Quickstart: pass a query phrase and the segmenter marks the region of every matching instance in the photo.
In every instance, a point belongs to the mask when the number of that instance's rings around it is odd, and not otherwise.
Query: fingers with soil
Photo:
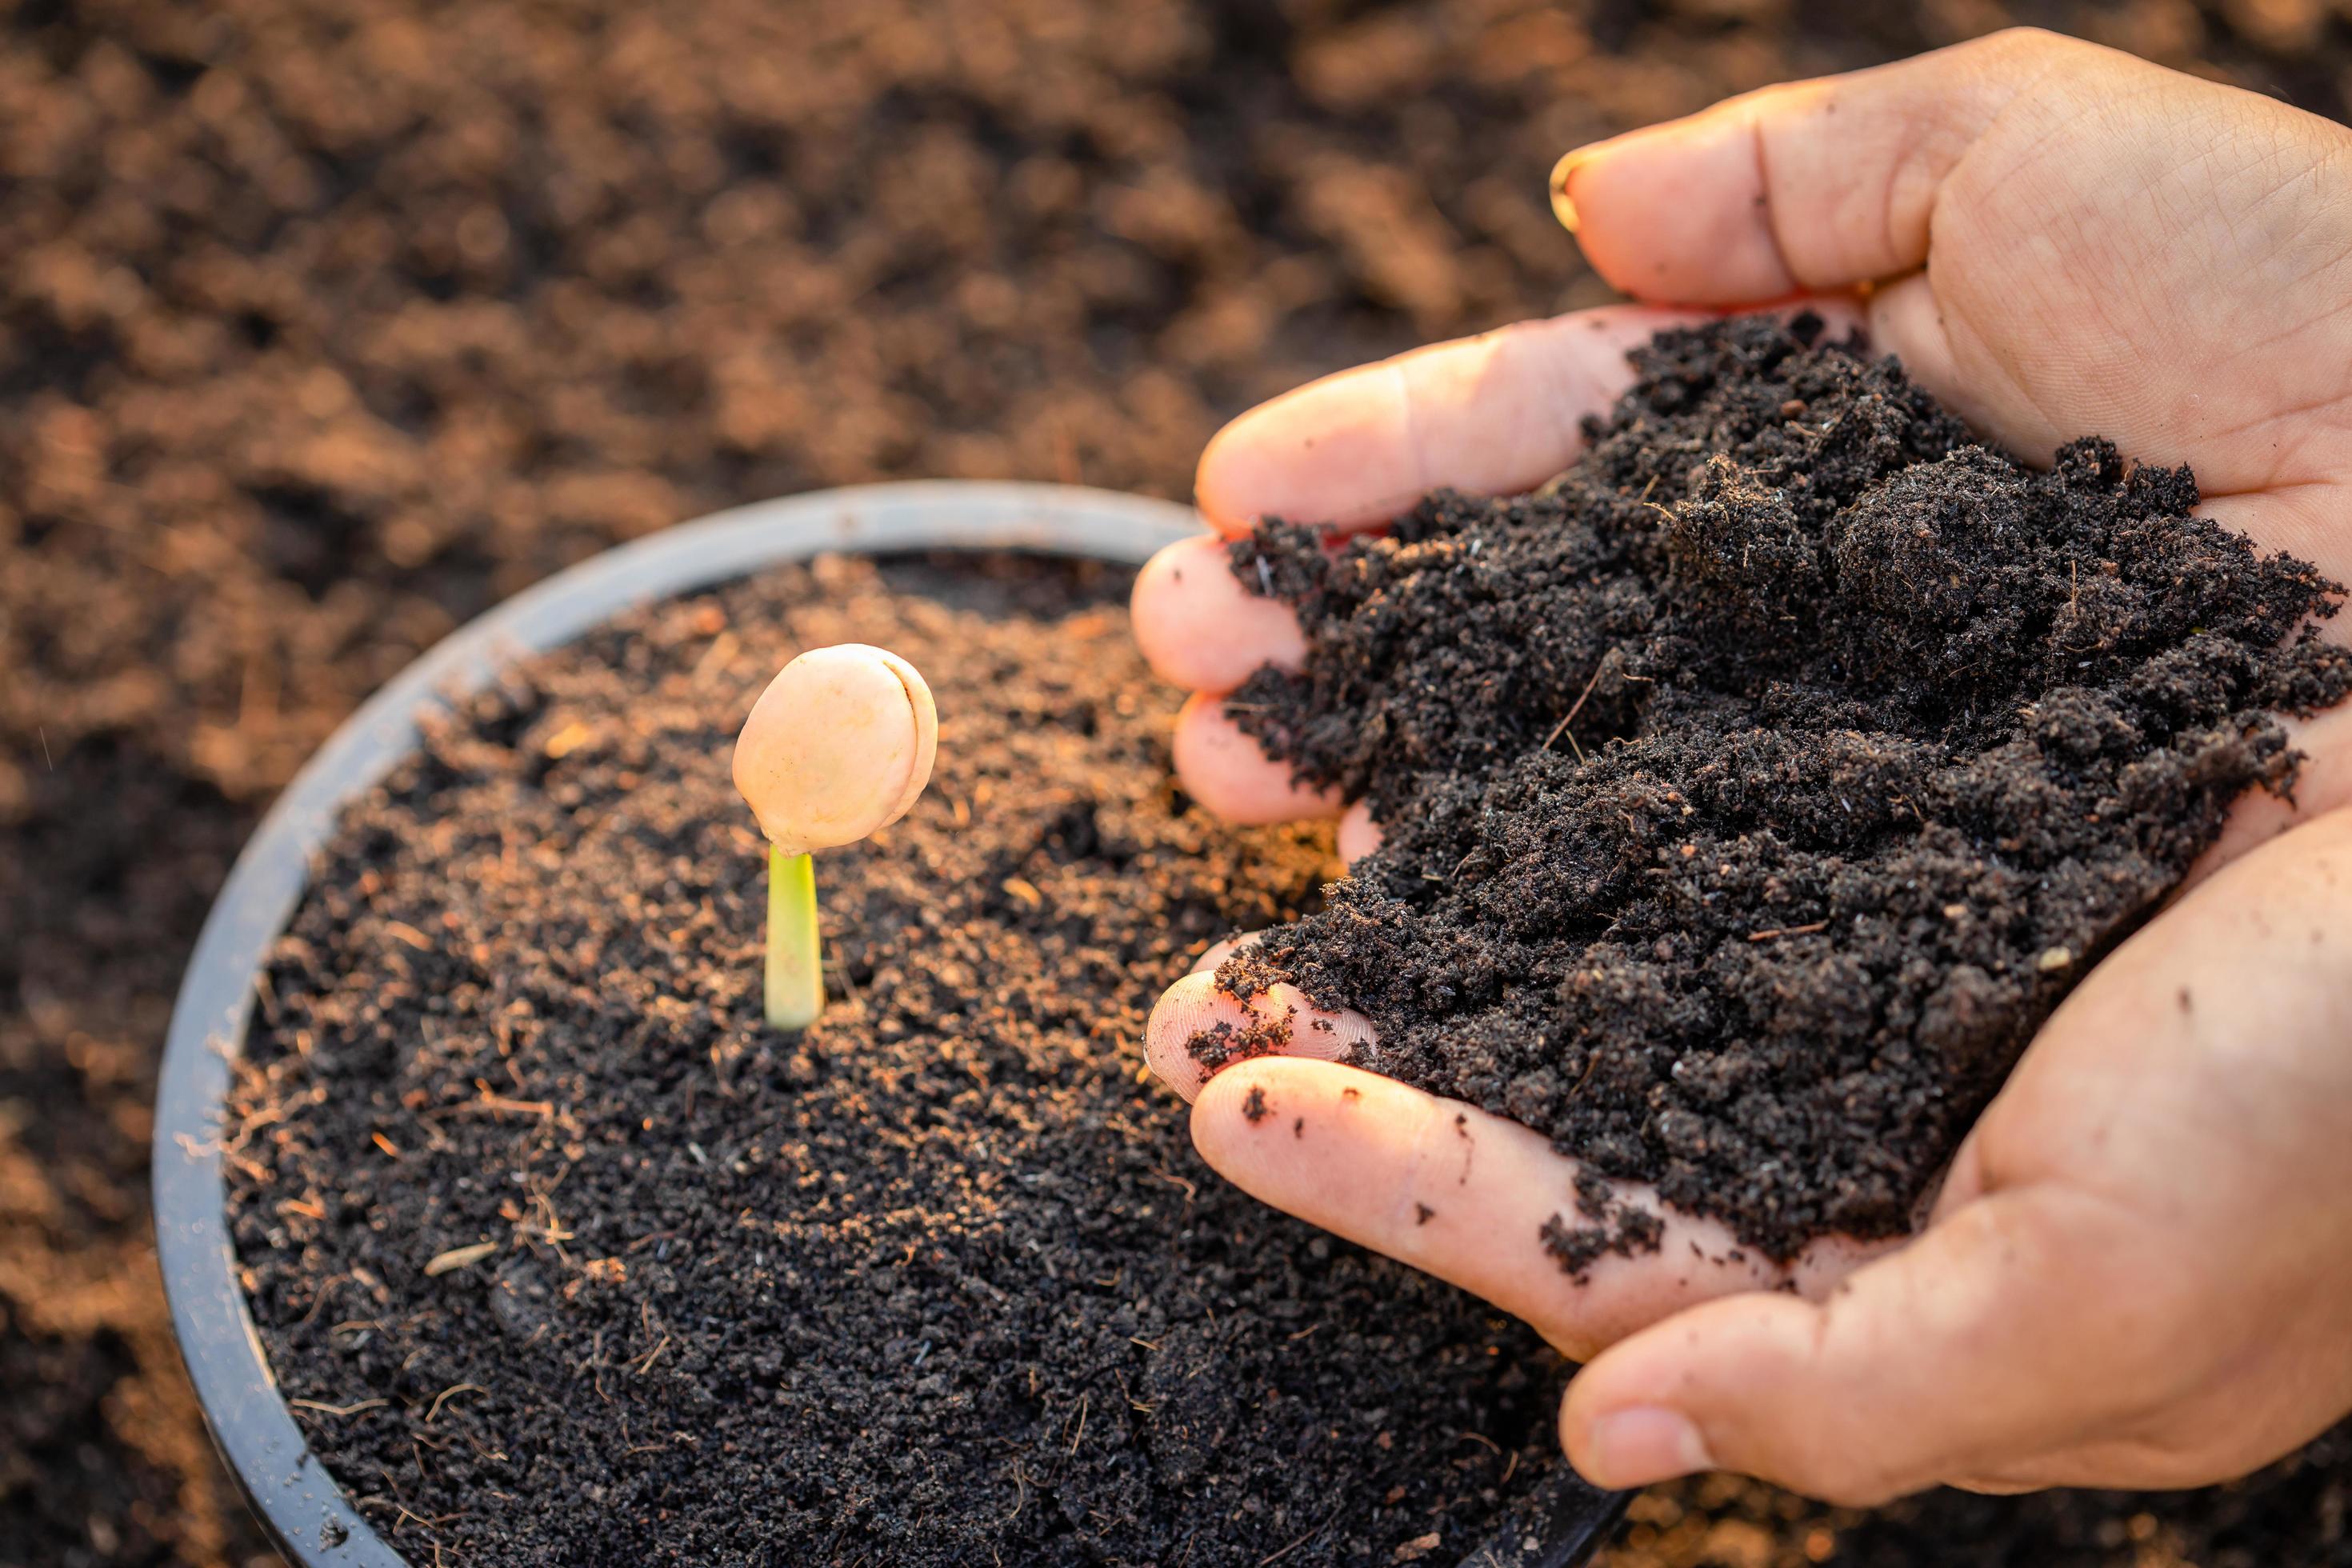
[[[1640,1485],[1685,1469],[1643,1453],[1612,1453],[1617,1419],[1628,1412],[1672,1410],[1696,1429],[1706,1465],[1759,1476],[1832,1501],[1868,1507],[1951,1475],[1971,1474],[1996,1454],[2034,1454],[2061,1440],[2079,1411],[2053,1390],[2097,1389],[2100,1403],[2128,1403],[2147,1383],[2117,1351],[2134,1337],[2110,1303],[2085,1315],[2085,1303],[2101,1298],[2098,1253],[2113,1226],[2105,1205],[2047,1186],[2009,1192],[1972,1205],[1895,1256],[1859,1272],[1824,1304],[1770,1296],[1708,1305],[1612,1349],[1572,1383],[1562,1414],[1562,1440],[1578,1469],[1600,1485]]]
[[[1189,691],[1231,691],[1264,664],[1296,670],[1305,659],[1305,640],[1295,614],[1285,603],[1249,592],[1232,573],[1223,538],[1205,533],[1162,548],[1140,571],[1131,595],[1131,620],[1137,643],[1158,677]]]
[[[1345,804],[1336,792],[1301,784],[1294,779],[1289,764],[1276,762],[1224,712],[1222,697],[1198,692],[1186,702],[1177,720],[1172,742],[1174,765],[1183,786],[1203,808],[1233,823],[1255,825],[1338,816]]]
[[[2289,829],[2352,803],[2352,707],[2338,707],[2306,719],[2281,716],[2291,744],[2303,754],[2291,799],[2259,790],[2249,791],[2235,803],[2221,837],[2190,868],[2185,886],[2192,887],[2218,869]],[[2196,508],[2199,514],[2251,538],[2265,549],[2283,550],[2310,562],[2336,582],[2352,580],[2352,543],[2347,541],[2332,489],[2316,486],[2292,488],[2270,493],[2213,497]],[[2319,626],[2322,638],[2337,643],[2352,642],[2352,612],[2341,612]]]
[[[1193,1100],[1218,1068],[1203,1062],[1192,1053],[1192,1041],[1204,1035],[1252,1036],[1265,1034],[1269,1024],[1288,1024],[1287,1032],[1260,1048],[1299,1057],[1336,1060],[1371,1039],[1370,1026],[1359,1014],[1326,1012],[1312,1005],[1294,986],[1280,984],[1246,1004],[1218,987],[1212,966],[1197,969],[1168,988],[1154,1008],[1146,1027],[1146,1058],[1155,1073],[1187,1101]],[[1202,962],[1224,957],[1213,947]]]
[[[2316,566],[2324,575],[2337,583],[2352,583],[2352,534],[2344,528],[2343,485],[2352,481],[2352,454],[2341,454],[2347,469],[2342,479],[2330,475],[2326,482],[2284,482],[2260,491],[2209,495],[2194,510],[2231,531],[2246,535],[2264,549],[2284,552]],[[2318,626],[2323,640],[2352,646],[2352,610],[2345,610]],[[2318,460],[2326,461],[2340,456],[2331,451]]]
[[[1192,1121],[1193,1140],[1206,1162],[1236,1184],[1276,1207],[1470,1290],[1528,1322],[1568,1354],[1580,1358],[1683,1307],[1714,1298],[1779,1286],[1788,1272],[1738,1247],[1725,1226],[1664,1209],[1644,1186],[1621,1185],[1614,1201],[1658,1215],[1664,1224],[1658,1250],[1596,1259],[1581,1282],[1570,1279],[1542,1243],[1548,1222],[1577,1223],[1579,1166],[1526,1127],[1361,1069],[1293,1056],[1245,1061],[1218,1075],[1199,1091]],[[1816,1282],[1826,1289],[1832,1253],[1825,1253]]]
[[[1632,381],[1624,353],[1660,330],[1695,319],[1687,313],[1615,306],[1530,321],[1429,347],[1323,378],[1261,405],[1224,426],[1202,454],[1194,489],[1201,510],[1220,532],[1239,534],[1265,516],[1356,529],[1384,523],[1436,487],[1496,495],[1531,489],[1572,462],[1582,451],[1581,417],[1603,411]]]
[[[2247,1473],[2340,1418],[2351,1370],[2341,1354],[2346,1206],[2314,1195],[2344,1193],[2347,1120],[2341,1083],[2352,862],[2352,814],[2336,813],[2245,857],[2122,944],[2058,1010],[1961,1150],[1927,1231],[1811,1304],[1775,1298],[1708,1305],[1608,1351],[1570,1384],[1562,1437],[1578,1468],[1604,1486],[1643,1485],[1686,1468],[1653,1440],[1666,1410],[1689,1424],[1707,1461],[1836,1502],[1865,1506],[1936,1481],[2169,1489]]]

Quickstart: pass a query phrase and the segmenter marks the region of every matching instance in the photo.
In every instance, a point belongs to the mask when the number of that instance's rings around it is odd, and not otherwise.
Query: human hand
[[[2295,728],[2307,756],[2294,802],[2248,800],[2200,872],[2242,856],[2097,968],[2051,1023],[1964,1146],[1924,1235],[1884,1259],[1828,1241],[1782,1274],[1754,1261],[1696,1264],[1683,1240],[1725,1259],[1727,1238],[1675,1214],[1659,1253],[1602,1261],[1574,1285],[1531,1243],[1538,1224],[1572,1202],[1575,1166],[1528,1130],[1332,1062],[1365,1028],[1346,1015],[1203,1085],[1183,1042],[1213,1021],[1250,1021],[1202,974],[1171,987],[1152,1023],[1152,1061],[1195,1104],[1193,1134],[1208,1160],[1257,1196],[1484,1294],[1577,1355],[1633,1334],[1575,1380],[1562,1422],[1571,1457],[1597,1480],[1628,1486],[1719,1462],[1843,1501],[1871,1501],[1943,1479],[1984,1486],[2187,1484],[2247,1469],[2314,1433],[2352,1402],[2352,1214],[2340,1197],[2352,1157],[2352,985],[2343,982],[2352,832],[2343,816],[2271,837],[2352,796],[2352,721],[2340,710]],[[1778,89],[1570,155],[1559,176],[1595,267],[1637,297],[1723,308],[1882,282],[1857,306],[1875,342],[1985,433],[2032,457],[2090,430],[2148,458],[2193,463],[2216,518],[2341,580],[2352,575],[2352,533],[2333,521],[2351,483],[2352,188],[2340,184],[2352,135],[2306,115],[2077,43],[2015,33],[1861,75]],[[1244,416],[1211,445],[1198,483],[1202,510],[1223,534],[1270,514],[1376,525],[1430,489],[1524,489],[1574,460],[1578,416],[1605,406],[1627,381],[1622,352],[1680,316],[1628,307],[1526,325],[1327,379]],[[1238,821],[1339,814],[1345,803],[1300,789],[1221,712],[1220,697],[1262,662],[1297,664],[1304,643],[1284,607],[1244,592],[1208,538],[1164,552],[1138,582],[1136,632],[1160,673],[1195,691],[1176,732],[1177,765],[1195,798]],[[1360,856],[1377,836],[1360,811],[1341,819],[1342,853]],[[1787,1279],[1799,1297],[1747,1293]]]

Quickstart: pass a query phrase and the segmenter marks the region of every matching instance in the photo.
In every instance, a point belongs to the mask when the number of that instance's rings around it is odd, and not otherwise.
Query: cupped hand
[[[2340,710],[2293,727],[2306,755],[2294,801],[2244,801],[2185,896],[2095,971],[2053,1017],[1964,1144],[1923,1233],[1893,1250],[1826,1240],[1785,1269],[1738,1254],[1719,1226],[1667,1211],[1664,1246],[1569,1279],[1535,1242],[1546,1217],[1573,1211],[1576,1165],[1528,1129],[1338,1063],[1369,1026],[1283,993],[1238,1003],[1198,970],[1162,998],[1147,1045],[1155,1068],[1194,1104],[1193,1137],[1211,1163],[1265,1200],[1478,1292],[1591,1363],[1573,1383],[1561,1424],[1571,1458],[1594,1479],[1623,1487],[1720,1464],[1856,1504],[1927,1486],[2183,1485],[2226,1478],[2274,1458],[2352,1407],[2352,716]],[[1643,304],[1528,323],[1326,378],[1244,416],[1211,443],[1196,487],[1213,533],[1162,552],[1137,583],[1135,630],[1155,669],[1192,691],[1174,738],[1179,773],[1204,806],[1243,823],[1335,816],[1347,858],[1375,846],[1378,828],[1343,800],[1299,787],[1221,711],[1222,698],[1263,662],[1295,667],[1306,649],[1295,619],[1233,578],[1222,544],[1262,516],[1375,527],[1430,489],[1524,490],[1576,460],[1579,422],[1625,387],[1624,350],[1694,313],[1808,298],[1832,315],[1856,311],[1873,341],[1985,434],[2032,458],[2075,434],[2105,434],[2131,456],[2194,465],[2212,517],[2352,581],[2352,132],[2275,103],[2044,34],[2011,33],[1869,72],[1773,89],[1570,154],[1555,174],[1555,200],[1600,272]],[[1200,1029],[1295,1010],[1289,1049],[1205,1076],[1184,1045]]]

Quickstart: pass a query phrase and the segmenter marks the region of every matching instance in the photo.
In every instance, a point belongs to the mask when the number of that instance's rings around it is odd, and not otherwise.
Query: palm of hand
[[[1562,1422],[1572,1457],[1601,1480],[1628,1485],[1719,1461],[1843,1500],[1869,1501],[1941,1479],[1982,1486],[2192,1483],[2257,1464],[2319,1429],[2352,1398],[2352,814],[2323,815],[2352,796],[2352,713],[2308,722],[2296,801],[2249,800],[2200,872],[2219,869],[2092,974],[2051,1023],[1962,1149],[1925,1234],[1888,1258],[1828,1240],[1786,1270],[1724,1260],[1721,1229],[1669,1212],[1667,1246],[1571,1285],[1535,1247],[1497,1244],[1571,1202],[1575,1167],[1527,1130],[1329,1062],[1364,1030],[1353,1017],[1207,1082],[1181,1046],[1199,1026],[1243,1010],[1198,974],[1172,988],[1153,1018],[1151,1060],[1196,1105],[1193,1133],[1212,1163],[1267,1201],[1475,1289],[1578,1355],[1624,1339],[1576,1381]],[[1854,289],[1871,338],[1992,438],[2032,456],[2084,430],[2196,469],[2216,519],[2352,581],[2352,136],[2281,106],[2040,35],[2008,35],[1873,73],[1766,92],[1572,156],[1557,177],[1595,267],[1633,295],[1717,308]],[[1511,329],[1322,381],[1243,417],[1203,457],[1202,508],[1226,532],[1266,513],[1374,523],[1434,486],[1522,489],[1574,459],[1576,420],[1622,385],[1622,353],[1673,315],[1629,307]],[[1138,583],[1137,635],[1162,673],[1196,691],[1177,731],[1178,767],[1202,802],[1242,821],[1339,813],[1343,803],[1298,789],[1219,712],[1218,697],[1259,663],[1300,658],[1299,632],[1282,607],[1243,593],[1208,539],[1169,551]],[[1252,1136],[1251,1094],[1314,1128],[1313,1140]],[[1377,835],[1359,811],[1342,821],[1342,852],[1360,855]]]

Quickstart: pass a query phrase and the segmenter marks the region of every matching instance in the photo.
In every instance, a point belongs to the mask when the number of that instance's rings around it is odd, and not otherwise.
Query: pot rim
[[[560,647],[632,608],[822,553],[1009,551],[1139,565],[1160,548],[1202,531],[1197,514],[1179,503],[1080,487],[1024,482],[926,480],[846,487],[751,503],[672,526],[557,573],[448,634],[346,718],[274,802],[233,865],[194,948],[171,1017],[158,1083],[152,1148],[152,1189],[159,1263],[176,1340],[215,1444],[265,1531],[295,1568],[413,1568],[374,1531],[313,1455],[277,1385],[248,1310],[226,1224],[226,1188],[218,1116],[255,1008],[255,976],[299,902],[312,854],[326,844],[344,803],[378,782],[418,743],[418,717],[481,689],[519,658]],[[1565,1467],[1474,1561],[1567,1568],[1612,1524],[1623,1501],[1591,1492]]]

